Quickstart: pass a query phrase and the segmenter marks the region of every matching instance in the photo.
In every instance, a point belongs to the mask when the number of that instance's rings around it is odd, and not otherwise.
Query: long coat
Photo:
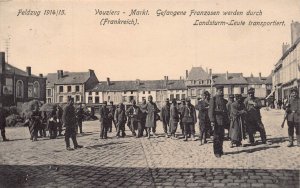
[[[65,126],[66,127],[73,127],[75,128],[77,122],[76,121],[75,107],[72,105],[66,105],[63,111],[62,119]]]
[[[240,102],[236,101],[231,104],[231,110],[230,117],[231,121],[229,134],[232,141],[236,141],[240,142],[243,138],[244,137],[245,139],[245,127],[244,116],[246,111],[245,110],[245,105],[242,103],[238,103]]]
[[[108,108],[103,106],[101,108],[100,106],[100,110],[99,112],[100,116],[99,120],[101,123],[105,123],[105,124],[109,123],[109,117],[110,119],[109,115],[110,116],[109,114],[110,112]]]
[[[169,124],[170,116],[170,105],[164,105],[161,110],[161,119],[164,124]]]
[[[259,123],[261,123],[261,115],[260,110],[262,106],[261,100],[255,97],[256,98],[252,99],[249,97],[247,97],[244,101],[245,106],[247,113],[246,119],[247,125],[247,127],[250,132],[254,132],[258,130],[259,128]]]
[[[140,122],[142,117],[142,113],[141,109],[137,106],[133,107],[135,106],[133,106],[129,107],[126,111],[126,114],[129,118],[130,116],[131,122]]]
[[[217,95],[210,99],[209,112],[209,116],[210,122],[214,122],[217,125],[221,125],[225,127],[229,124],[228,112],[226,106],[227,101],[221,96],[219,95]]]
[[[116,124],[125,124],[127,120],[125,112],[125,110],[120,108],[117,108],[115,111],[114,118],[114,122],[115,120]]]
[[[0,108],[0,129],[2,129],[6,127],[6,113],[4,109],[2,108]]]
[[[170,108],[170,124],[177,124],[179,121],[179,112],[176,106],[172,104]]]
[[[145,107],[145,108],[147,115],[146,119],[146,123],[145,127],[150,128],[152,128],[156,126],[156,121],[157,121],[156,117],[157,117],[160,110],[158,109],[156,104],[153,102],[148,102]]]
[[[198,102],[197,109],[199,111],[198,116],[200,126],[201,125],[208,125],[209,123],[208,109],[209,105],[209,101],[205,100],[202,100]]]
[[[300,99],[298,98],[293,98],[295,99],[291,99],[288,104],[288,108],[286,110],[287,114],[288,112],[287,121],[300,123]]]
[[[194,125],[197,121],[196,112],[195,107],[191,104],[189,105],[185,105],[182,110],[182,122],[185,123],[194,123]]]

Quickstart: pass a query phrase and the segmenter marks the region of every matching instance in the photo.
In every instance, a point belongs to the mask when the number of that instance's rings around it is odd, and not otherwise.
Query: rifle
[[[285,121],[287,120],[288,114],[289,113],[285,113],[284,119],[281,125],[281,128],[284,128]]]

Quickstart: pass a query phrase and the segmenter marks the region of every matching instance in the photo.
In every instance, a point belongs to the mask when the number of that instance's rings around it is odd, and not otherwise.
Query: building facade
[[[46,98],[46,102],[49,103],[66,103],[68,98],[69,97],[73,97],[75,103],[84,103],[85,101],[85,97],[86,91],[93,88],[99,82],[93,70],[90,69],[88,72],[69,72],[61,70],[58,70],[57,73],[50,73],[47,75]]]
[[[28,66],[25,71],[17,68],[12,65],[5,62],[5,53],[0,51],[0,62],[1,66],[0,73],[0,106],[20,106],[24,103],[35,99],[41,101],[45,102],[46,96],[46,78],[43,78],[43,75],[36,76],[31,73],[31,67]]]

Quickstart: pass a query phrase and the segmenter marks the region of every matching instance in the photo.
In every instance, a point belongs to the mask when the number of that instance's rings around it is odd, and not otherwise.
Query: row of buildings
[[[31,74],[31,67],[27,67],[27,71],[23,71],[5,62],[5,52],[0,52],[1,68],[0,77],[1,79],[0,106],[20,105],[25,102],[35,99],[49,103],[65,103],[69,96],[74,98],[76,103],[98,104],[104,101],[111,101],[115,103],[123,102],[124,103],[130,103],[134,98],[138,103],[152,94],[154,100],[160,107],[168,97],[170,99],[176,98],[178,101],[187,97],[191,98],[194,105],[205,89],[214,95],[215,90],[215,86],[220,85],[224,86],[224,94],[226,99],[231,94],[241,94],[246,96],[248,88],[253,87],[256,89],[256,95],[261,98],[263,102],[266,96],[270,95],[272,88],[272,79],[271,75],[267,77],[262,77],[261,74],[257,76],[244,77],[242,73],[213,73],[211,69],[205,71],[202,67],[192,67],[190,71],[186,70],[185,77],[175,80],[165,75],[163,79],[157,80],[140,80],[138,79],[130,81],[113,81],[109,78],[105,81],[99,81],[94,71],[89,69],[87,72],[71,72],[59,70],[55,73],[50,73],[45,77],[41,74],[38,76]]]
[[[289,95],[292,88],[296,87],[300,92],[300,43],[300,22],[291,22],[291,44],[285,43],[282,44],[282,54],[278,61],[274,66],[273,75],[273,88],[272,93],[274,93],[276,100],[282,100],[287,99]]]

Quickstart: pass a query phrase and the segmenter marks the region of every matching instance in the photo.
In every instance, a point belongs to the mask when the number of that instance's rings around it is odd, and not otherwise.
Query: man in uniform
[[[65,133],[65,137],[66,149],[69,150],[74,150],[71,148],[70,147],[70,141],[69,139],[71,138],[73,142],[74,148],[75,149],[81,148],[84,146],[82,146],[77,143],[76,134],[76,117],[74,103],[74,99],[70,97],[68,98],[68,102],[63,111],[63,115],[62,117],[64,125],[66,128]]]
[[[153,98],[152,95],[149,95],[148,98],[148,103],[146,104],[145,111],[147,114],[146,120],[146,124],[145,126],[148,130],[148,139],[150,139],[150,133],[152,128],[153,137],[158,137],[155,135],[156,129],[156,121],[160,120],[159,119],[158,116],[159,118],[158,112],[159,114],[159,109],[157,107],[156,103],[153,102]]]
[[[294,130],[294,129],[296,130],[297,146],[300,147],[300,103],[299,94],[297,88],[292,88],[290,96],[290,100],[288,102],[286,106],[287,120],[288,128],[289,142],[288,147],[292,147],[293,146]]]
[[[198,115],[199,123],[199,135],[200,143],[201,145],[207,143],[206,137],[208,134],[209,129],[210,131],[210,123],[208,113],[210,97],[210,93],[208,91],[204,91],[202,94],[202,100],[198,102],[197,109],[199,111]]]
[[[226,105],[226,107],[228,112],[228,116],[229,124],[230,126],[230,119],[231,109],[231,105],[234,101],[234,95],[233,94],[229,94],[229,99]],[[229,132],[230,132],[230,128],[228,128],[228,132],[227,137],[226,139],[230,139]],[[225,128],[226,130],[226,127]]]
[[[170,127],[169,123],[170,119],[170,105],[168,97],[165,101],[165,105],[162,107],[161,112],[161,120],[163,124],[164,134],[165,132],[165,137],[167,138],[169,137],[168,135],[168,131],[170,134]]]
[[[83,134],[82,127],[82,123],[84,118],[84,114],[82,106],[82,104],[80,104],[78,108],[76,113],[77,125],[78,125],[77,128],[76,132],[78,133],[78,127],[81,134],[82,132]]]
[[[9,141],[9,139],[7,139],[5,134],[6,120],[6,115],[7,115],[6,111],[2,108],[0,106],[0,126],[1,134],[3,141]]]
[[[141,120],[142,132],[142,136],[144,133],[144,129],[146,134],[144,135],[147,136],[148,136],[148,131],[145,127],[147,114],[145,111],[146,111],[146,101],[143,97],[142,102],[140,106],[141,112]]]
[[[56,109],[57,123],[58,132],[58,136],[63,136],[62,133],[62,119],[63,111],[61,107],[57,104]]]
[[[262,106],[260,99],[256,98],[255,96],[255,92],[254,88],[250,88],[248,91],[248,96],[244,101],[245,106],[246,108],[247,114],[246,118],[247,130],[249,137],[249,141],[252,146],[255,142],[254,137],[256,131],[259,131],[262,143],[265,144],[266,142],[266,134],[264,126],[261,120],[261,115],[260,110]]]
[[[119,139],[120,135],[120,132],[122,132],[121,135],[123,137],[125,137],[126,133],[125,135],[125,125],[127,118],[126,119],[125,109],[123,103],[121,103],[117,106],[119,107],[115,110],[114,119],[115,123],[116,121],[116,125],[117,133],[116,135]]]
[[[108,108],[107,107],[107,102],[105,101],[104,100],[102,108],[101,106],[100,108],[100,112],[99,110],[100,118],[99,117],[100,125],[100,139],[107,139],[107,134],[109,127],[109,113],[110,113]]]
[[[177,102],[175,98],[173,99],[172,100],[172,104],[170,108],[170,119],[169,123],[171,135],[171,139],[177,139],[176,134],[177,127],[179,120],[179,113],[177,107]]]
[[[183,107],[182,112],[182,120],[184,127],[184,141],[187,141],[188,133],[189,135],[188,131],[189,129],[191,136],[192,140],[194,141],[196,140],[194,136],[195,134],[195,124],[197,121],[196,112],[195,108],[191,103],[191,102],[190,98],[187,98],[186,101],[186,105]]]
[[[224,127],[227,122],[226,118],[228,118],[228,114],[226,106],[226,102],[224,98],[223,91],[223,86],[216,86],[216,95],[210,100],[209,111],[209,117],[211,124],[211,125],[214,129],[213,135],[214,135],[213,141],[213,145],[214,153],[217,158],[220,158],[223,153],[223,149],[224,131]]]
[[[142,136],[142,132],[141,119],[141,113],[142,113],[140,109],[136,104],[136,101],[134,100],[132,100],[132,106],[130,107],[126,110],[126,114],[130,119],[130,125],[132,133],[132,135],[137,137],[138,138]],[[138,130],[138,134],[136,134],[135,130]]]
[[[109,128],[109,132],[112,132],[112,125],[113,123],[116,129],[116,124],[113,117],[115,113],[116,107],[115,109],[115,104],[114,106],[113,101],[110,101],[110,106],[108,108],[111,115],[110,116]]]
[[[29,129],[31,137],[30,139],[33,141],[37,141],[38,133],[39,129],[41,125],[41,114],[39,110],[39,106],[37,105],[35,105],[34,108],[34,110],[29,113]]]
[[[182,133],[183,136],[184,134],[184,128],[182,120],[183,115],[182,114],[182,110],[185,106],[186,105],[185,101],[186,100],[182,98],[181,101],[181,103],[178,108],[180,120],[180,122],[179,122]],[[189,130],[187,130],[188,132],[189,134]]]

